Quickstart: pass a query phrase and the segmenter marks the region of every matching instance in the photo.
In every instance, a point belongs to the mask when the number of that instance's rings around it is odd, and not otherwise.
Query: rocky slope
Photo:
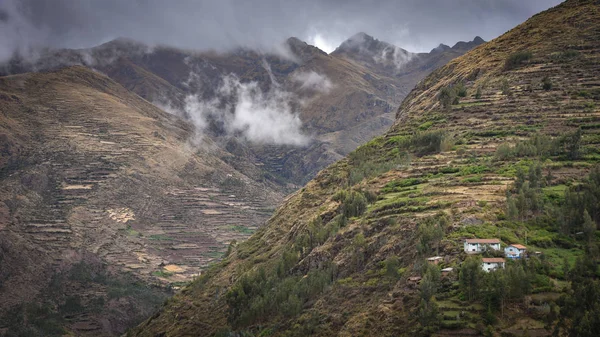
[[[190,280],[211,262],[217,260],[226,250],[230,241],[243,240],[270,216],[274,207],[283,199],[280,187],[264,179],[262,170],[245,161],[243,174],[219,158],[228,156],[210,141],[197,136],[192,125],[157,108],[104,75],[76,66],[57,71],[7,76],[0,78],[0,270],[0,331],[28,335],[56,335],[64,327],[78,335],[116,335],[153,310],[173,285]]]
[[[264,227],[166,303],[161,310],[128,334],[134,336],[221,336],[244,335],[277,336],[394,336],[435,335],[442,336],[557,335],[595,336],[600,330],[596,298],[600,297],[598,234],[599,209],[594,201],[598,194],[598,122],[600,98],[600,7],[596,1],[569,1],[539,14],[500,37],[473,50],[442,67],[420,82],[399,107],[393,128],[322,171],[300,191],[289,197]],[[508,261],[505,269],[490,273],[480,272],[480,259],[462,252],[465,238],[499,238],[504,246],[517,243],[526,244],[530,257],[521,261]],[[441,256],[436,265],[426,263],[426,257]],[[454,268],[441,276],[440,268]],[[503,253],[486,252],[487,257]]]
[[[300,149],[296,146],[251,144],[226,132],[218,123],[211,123],[208,132],[221,147],[242,147],[245,155],[263,164],[264,169],[281,181],[286,181],[296,186],[303,185],[321,169],[339,159],[373,137],[384,133],[394,121],[393,114],[396,108],[417,82],[436,68],[483,42],[479,37],[470,43],[461,42],[452,48],[434,50],[430,53],[413,54],[362,33],[349,39],[330,55],[295,38],[288,39],[277,54],[241,49],[226,53],[185,51],[167,47],[149,47],[133,41],[119,39],[88,50],[69,50],[53,51],[33,63],[16,59],[3,67],[3,73],[10,73],[55,68],[65,64],[81,64],[97,69],[152,103],[191,120],[198,119],[186,109],[185,96],[198,95],[205,100],[213,99],[225,76],[233,74],[243,83],[256,82],[263,91],[268,92],[276,81],[282,86],[282,90],[298,96],[293,105],[303,105],[297,111],[303,124],[303,132],[313,140],[309,146]]]

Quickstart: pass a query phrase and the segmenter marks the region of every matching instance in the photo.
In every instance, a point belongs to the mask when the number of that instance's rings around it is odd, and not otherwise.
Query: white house
[[[445,268],[441,270],[441,276],[444,277],[448,275],[453,272],[453,268],[451,267],[447,267],[449,268]]]
[[[507,258],[516,259],[520,258],[525,256],[526,251],[526,247],[522,245],[518,244],[514,244],[510,245],[504,249],[505,255]]]
[[[464,242],[464,252],[473,254],[476,253],[480,253],[487,250],[500,250],[500,239],[466,239]]]
[[[483,258],[481,267],[485,272],[489,272],[489,271],[501,268],[504,269],[505,267],[505,259],[503,258]]]
[[[432,264],[436,265],[440,263],[439,262],[443,260],[443,258],[439,256],[437,256],[433,257],[427,258],[427,261]]]

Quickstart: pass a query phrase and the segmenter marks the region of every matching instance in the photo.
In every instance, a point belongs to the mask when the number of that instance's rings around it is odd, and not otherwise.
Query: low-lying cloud
[[[220,125],[229,136],[241,137],[253,143],[302,146],[307,145],[311,139],[302,132],[302,123],[298,113],[294,108],[298,99],[296,95],[283,90],[275,81],[268,91],[263,91],[258,82],[241,82],[239,78],[233,75],[223,76],[222,82],[212,99],[202,99],[200,94],[189,95],[185,100],[185,112],[188,117],[200,131],[205,130],[212,122]]]
[[[332,83],[327,76],[318,73],[314,71],[309,71],[307,72],[297,72],[292,75],[292,80],[300,84],[300,89],[305,90],[312,91],[325,94],[329,92],[333,87]]]

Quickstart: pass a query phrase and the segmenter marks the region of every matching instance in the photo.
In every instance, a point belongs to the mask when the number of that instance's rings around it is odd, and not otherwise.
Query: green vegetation
[[[549,77],[547,76],[543,78],[542,82],[542,86],[543,90],[548,91],[552,89],[552,83]]]
[[[578,56],[580,52],[573,50],[566,50],[568,51],[560,52],[555,52],[550,54],[550,58],[554,61],[557,62],[563,62],[568,61]]]
[[[507,160],[525,157],[540,157],[544,159],[553,156],[562,156],[570,160],[579,159],[581,152],[582,130],[578,130],[556,138],[552,138],[546,135],[537,133],[526,140],[516,142],[513,146],[506,144],[499,145],[493,158],[496,160]]]
[[[351,187],[366,178],[373,177],[388,171],[394,168],[398,168],[409,164],[411,154],[422,156],[440,152],[449,151],[454,145],[454,140],[452,136],[443,131],[436,130],[434,131],[418,131],[411,135],[407,136],[397,136],[383,143],[379,137],[362,146],[349,155],[349,161],[350,167],[348,183]]]
[[[441,241],[449,224],[449,220],[445,213],[443,212],[434,217],[428,217],[418,225],[417,232],[418,239],[417,248],[417,252],[423,257],[432,253],[439,254],[440,241]]]
[[[119,299],[123,302],[132,304],[129,307],[132,312],[132,321],[124,322],[131,325],[137,324],[146,318],[148,308],[157,308],[163,302],[166,297],[165,291],[148,285],[128,275],[118,275],[110,274],[103,265],[82,261],[73,265],[69,270],[54,275],[44,293],[43,300],[38,303],[27,303],[14,306],[0,316],[0,327],[8,329],[7,337],[18,336],[63,336],[67,333],[63,328],[68,325],[70,316],[84,312],[90,314],[99,314],[109,317],[114,314],[104,307],[105,303],[112,299]],[[72,286],[77,286],[89,288],[106,288],[106,295],[85,298],[72,294]]]
[[[464,84],[461,82],[453,86],[448,86],[441,88],[441,89],[438,95],[438,99],[444,108],[444,109],[448,110],[453,105],[460,104],[460,98],[463,98],[467,96],[467,90]]]
[[[519,67],[524,64],[532,58],[533,54],[529,51],[521,51],[509,55],[507,59],[505,60],[505,64],[504,66],[505,70],[511,70]]]

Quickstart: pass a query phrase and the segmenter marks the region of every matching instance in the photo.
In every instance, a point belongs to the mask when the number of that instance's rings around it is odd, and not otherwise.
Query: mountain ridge
[[[598,295],[598,235],[585,240],[577,239],[581,221],[566,230],[569,204],[596,182],[595,156],[599,147],[595,122],[600,89],[598,62],[600,12],[595,1],[569,1],[535,16],[504,35],[481,46],[445,65],[420,82],[399,107],[395,124],[385,135],[374,139],[321,172],[301,190],[290,196],[263,228],[245,242],[233,247],[230,255],[169,301],[161,310],[130,333],[135,336],[207,334],[212,335],[250,334],[278,336],[435,335],[441,336],[533,334],[541,336],[560,335],[593,335],[599,328],[597,320],[585,320],[595,315],[592,307],[569,296],[584,296],[586,289]],[[506,261],[506,270],[482,275],[478,259],[462,250],[465,238],[498,238],[504,245],[522,243],[532,252],[527,262]],[[472,270],[480,297],[471,298],[467,271]],[[595,214],[592,233],[597,233],[597,211],[592,208],[580,218]],[[440,263],[432,266],[425,259],[441,255]],[[453,268],[442,276],[440,268]]]

